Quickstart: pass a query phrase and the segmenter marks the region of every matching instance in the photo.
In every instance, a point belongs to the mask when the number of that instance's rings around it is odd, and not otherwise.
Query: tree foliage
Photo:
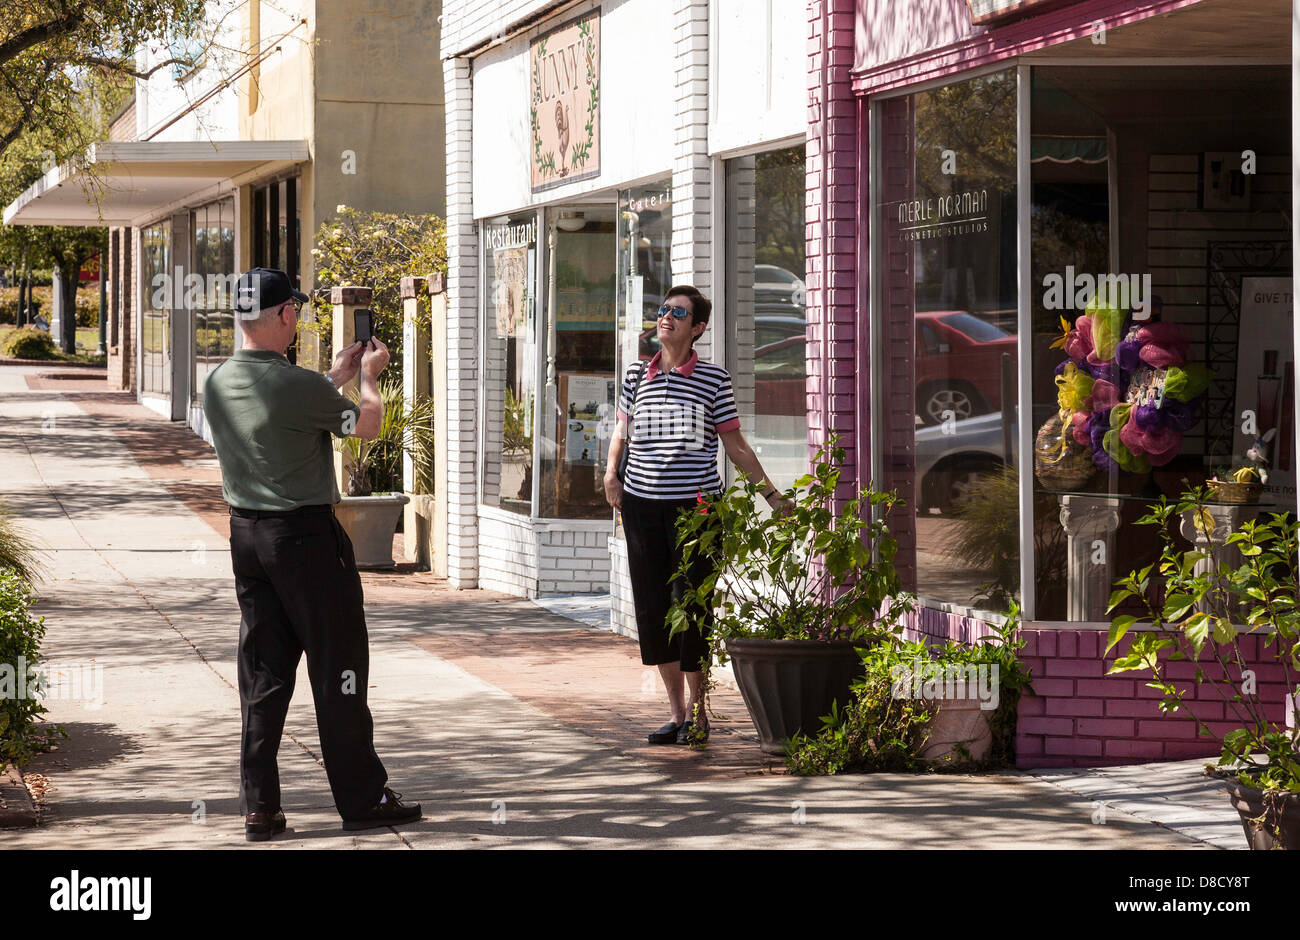
[[[193,65],[195,56],[190,53],[160,61],[147,72],[136,71],[136,48],[149,43],[162,44],[199,33],[204,17],[205,0],[6,0],[0,7],[0,155],[29,128],[40,128],[49,133],[55,158],[61,160],[84,150],[94,139],[87,135],[82,92],[89,74],[145,79],[156,70],[176,64]]]
[[[403,277],[447,273],[446,222],[436,215],[416,215],[363,211],[339,204],[336,217],[323,223],[317,231],[313,251],[315,283],[319,289],[314,304],[316,323],[303,325],[320,333],[323,348],[329,346],[332,328],[332,308],[329,302],[329,288],[342,285],[370,287],[373,291],[371,305],[375,333],[391,350],[394,365],[399,371],[403,326],[400,282]]]

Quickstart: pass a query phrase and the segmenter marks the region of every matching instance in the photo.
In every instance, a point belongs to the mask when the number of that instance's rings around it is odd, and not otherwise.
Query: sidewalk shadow
[[[25,771],[42,773],[48,776],[102,766],[142,752],[143,748],[133,737],[120,733],[114,724],[97,722],[63,722],[62,726],[68,733],[68,738],[55,741],[57,749],[40,754],[24,767]]]

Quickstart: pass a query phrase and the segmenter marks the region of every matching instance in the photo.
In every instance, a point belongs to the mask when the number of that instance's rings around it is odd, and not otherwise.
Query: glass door
[[[538,453],[539,469],[538,516],[549,518],[580,519],[606,517],[609,511],[603,491],[604,459],[609,441],[601,439],[600,424],[615,407],[617,390],[615,367],[616,243],[615,206],[585,205],[546,210],[547,256],[546,324],[543,365],[545,386]]]

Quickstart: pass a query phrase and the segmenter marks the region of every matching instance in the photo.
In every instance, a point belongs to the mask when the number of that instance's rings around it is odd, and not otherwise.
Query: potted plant
[[[1281,513],[1242,522],[1238,529],[1220,540],[1214,516],[1206,507],[1210,493],[1204,487],[1191,489],[1175,503],[1163,498],[1139,523],[1160,526],[1164,546],[1159,561],[1117,582],[1110,609],[1133,597],[1144,606],[1151,630],[1131,631],[1138,619],[1131,615],[1116,616],[1111,625],[1107,653],[1132,631],[1131,644],[1108,671],[1150,670],[1152,678],[1148,685],[1161,691],[1160,709],[1168,714],[1182,710],[1196,722],[1200,734],[1217,739],[1222,749],[1216,772],[1228,779],[1232,799],[1252,848],[1300,848],[1300,708],[1295,693],[1300,664],[1300,612],[1297,608],[1297,520]],[[1194,661],[1196,685],[1210,687],[1224,703],[1226,717],[1236,727],[1218,733],[1197,714],[1199,702],[1168,678],[1169,661]],[[1241,648],[1242,636],[1258,635],[1262,654],[1277,662],[1287,691],[1280,709],[1262,699],[1249,660]],[[1213,543],[1225,546],[1215,556],[1203,551],[1184,551],[1175,545],[1170,523],[1176,516],[1186,518]],[[1153,568],[1164,581],[1163,601],[1153,602]]]
[[[384,408],[379,434],[368,441],[355,436],[336,439],[335,446],[348,457],[344,462],[345,492],[335,510],[337,518],[352,540],[358,568],[393,568],[393,537],[403,506],[410,500],[402,492],[390,490],[400,473],[402,453],[409,450],[414,464],[426,473],[432,465],[434,435],[432,421],[434,412],[432,398],[418,397],[408,406],[400,382],[387,377],[378,384]],[[387,492],[374,493],[376,487],[389,488]]]
[[[1030,674],[1017,654],[1026,641],[1018,634],[1019,610],[1013,601],[1003,624],[993,626],[993,633],[968,645],[951,640],[940,645],[890,636],[861,652],[865,671],[853,684],[849,705],[823,717],[818,733],[797,735],[787,744],[786,763],[790,772],[801,775],[852,772],[915,772],[936,769],[953,770],[1014,764],[1016,719],[1020,694],[1030,689]]]
[[[785,494],[787,509],[762,519],[756,508],[759,486],[743,477],[716,498],[700,501],[700,512],[683,513],[677,530],[683,558],[675,577],[686,584],[669,616],[671,634],[692,628],[705,603],[715,603],[715,619],[711,640],[712,655],[720,665],[731,660],[737,683],[766,753],[781,753],[784,740],[818,725],[819,717],[848,704],[850,685],[864,670],[859,650],[896,630],[902,614],[911,608],[911,600],[902,594],[893,561],[897,547],[883,519],[899,502],[898,496],[865,489],[845,502],[838,515],[829,508],[838,486],[844,453],[833,438],[814,458],[814,472],[800,478]],[[716,571],[697,586],[690,583],[689,571],[701,553],[712,557]]]

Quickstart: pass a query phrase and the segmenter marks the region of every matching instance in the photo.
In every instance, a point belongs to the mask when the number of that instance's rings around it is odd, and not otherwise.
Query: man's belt
[[[293,517],[317,513],[332,513],[334,507],[330,504],[318,504],[298,507],[294,509],[273,511],[269,510],[253,510],[230,506],[230,515],[255,519]]]

